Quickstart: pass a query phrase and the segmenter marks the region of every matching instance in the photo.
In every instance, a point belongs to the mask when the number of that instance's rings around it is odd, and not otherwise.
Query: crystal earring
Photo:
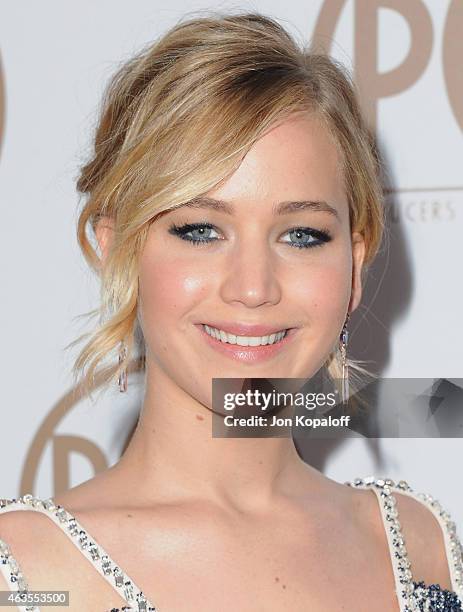
[[[349,381],[348,379],[349,375],[348,370],[347,353],[347,349],[349,333],[347,329],[347,324],[350,316],[348,312],[340,337],[340,349],[342,360],[342,403],[345,404],[347,403],[349,392]]]
[[[127,369],[123,368],[119,375],[118,382],[120,392],[127,392]],[[127,356],[127,349],[124,341],[121,341],[121,345],[119,353],[119,364],[120,366]]]

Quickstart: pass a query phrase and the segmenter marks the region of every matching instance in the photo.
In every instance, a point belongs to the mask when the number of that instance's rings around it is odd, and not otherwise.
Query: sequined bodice
[[[394,576],[398,608],[399,612],[463,612],[463,548],[457,535],[455,524],[449,515],[432,496],[416,492],[403,480],[396,484],[389,478],[384,479],[368,476],[364,478],[357,478],[344,484],[351,487],[372,489],[377,498],[386,535]],[[160,609],[150,602],[133,580],[113,561],[104,549],[79,523],[76,518],[60,506],[55,505],[53,498],[44,500],[28,494],[16,499],[0,499],[0,513],[15,510],[34,510],[44,513],[51,518],[95,568],[111,585],[127,604],[120,608],[109,609],[103,612],[160,612]],[[426,506],[435,516],[442,529],[452,587],[451,591],[442,588],[437,584],[426,585],[423,581],[414,581],[398,514],[395,491],[411,496]],[[0,539],[0,568],[12,591],[28,594],[28,586],[25,578],[7,543]],[[40,612],[39,607],[34,605],[17,606],[21,612]]]

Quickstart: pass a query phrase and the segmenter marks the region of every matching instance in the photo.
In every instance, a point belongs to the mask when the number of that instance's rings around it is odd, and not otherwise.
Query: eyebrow
[[[306,210],[315,211],[322,211],[330,213],[339,220],[339,214],[336,208],[335,208],[323,200],[303,200],[301,201],[285,201],[274,205],[272,211],[274,215],[282,215]],[[179,208],[186,207],[188,208],[211,209],[231,215],[235,214],[235,208],[231,203],[204,196],[198,196],[177,207]]]

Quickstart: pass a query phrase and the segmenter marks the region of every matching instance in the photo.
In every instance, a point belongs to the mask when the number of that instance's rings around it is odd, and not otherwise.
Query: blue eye
[[[301,242],[287,242],[291,247],[300,248],[310,248],[320,246],[325,243],[331,241],[332,238],[328,230],[318,230],[306,227],[299,227],[286,232]]]
[[[169,233],[178,237],[195,245],[199,245],[208,244],[218,240],[218,238],[211,237],[211,231],[216,231],[215,227],[209,223],[205,222],[203,223],[190,223],[179,226],[172,224],[169,229]],[[291,242],[283,241],[288,245],[295,248],[304,249],[320,246],[332,240],[332,237],[327,229],[318,230],[307,227],[299,227],[291,229],[286,233],[292,235],[298,242]]]
[[[183,240],[187,241],[195,245],[199,245],[217,240],[217,238],[211,238],[210,235],[211,230],[214,230],[214,226],[208,223],[193,223],[191,224],[185,224],[181,226],[174,224],[169,228],[169,233],[177,236]],[[196,237],[193,235],[196,231]],[[188,236],[190,233],[193,237]]]

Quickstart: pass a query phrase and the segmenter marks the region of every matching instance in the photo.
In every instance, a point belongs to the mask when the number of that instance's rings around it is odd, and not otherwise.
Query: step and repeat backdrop
[[[82,314],[98,307],[99,283],[82,258],[74,235],[79,206],[75,185],[79,165],[85,161],[103,89],[120,63],[185,17],[206,10],[256,10],[275,18],[301,41],[309,41],[342,62],[351,70],[360,89],[364,113],[377,136],[386,169],[388,226],[384,244],[367,281],[362,303],[351,319],[349,353],[383,378],[414,379],[424,397],[432,398],[436,388],[455,389],[463,380],[463,68],[463,3],[459,0],[310,0],[207,3],[189,0],[135,0],[131,2],[49,1],[4,4],[0,24],[0,133],[1,297],[0,498],[31,492],[45,497],[81,483],[117,461],[135,425],[143,397],[143,374],[131,373],[128,392],[120,395],[117,384],[96,402],[80,397],[70,373],[78,348],[64,350],[70,342],[93,326]],[[410,437],[392,438],[353,436],[340,440],[307,439],[298,442],[303,458],[335,480],[343,481],[371,474],[406,480],[415,490],[432,493],[463,527],[463,510],[459,460],[463,452],[462,430],[455,426],[455,437]],[[381,411],[394,409],[387,396],[378,399]]]

